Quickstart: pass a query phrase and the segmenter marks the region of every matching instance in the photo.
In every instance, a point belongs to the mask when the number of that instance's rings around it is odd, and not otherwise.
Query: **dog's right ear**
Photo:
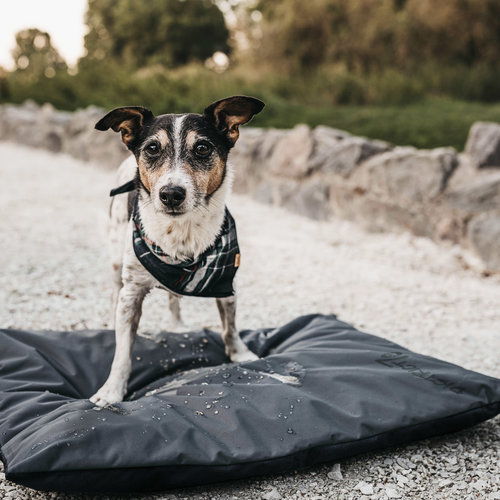
[[[265,106],[263,102],[256,98],[247,96],[234,96],[217,101],[213,103],[205,109],[204,115],[209,121],[213,123],[218,131],[225,136],[231,148],[239,137],[239,126],[249,122],[255,114],[259,113]]]
[[[135,142],[143,128],[145,123],[153,119],[154,115],[150,110],[141,106],[132,106],[130,107],[122,107],[114,109],[97,122],[95,126],[96,130],[104,131],[111,128],[116,132],[121,132],[122,140],[127,147],[132,150],[135,145]]]

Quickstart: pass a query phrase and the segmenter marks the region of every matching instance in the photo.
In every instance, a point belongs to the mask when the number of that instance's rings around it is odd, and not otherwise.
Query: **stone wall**
[[[243,127],[239,140],[231,155],[231,160],[237,169],[234,191],[248,194],[260,202],[282,206],[292,211],[314,219],[324,220],[336,216],[355,221],[373,231],[396,231],[407,230],[417,235],[462,245],[474,251],[480,258],[484,272],[500,272],[500,124],[477,122],[471,129],[464,153],[458,154],[453,148],[439,148],[431,150],[419,150],[412,147],[396,147],[384,142],[352,136],[346,132],[322,126],[312,129],[305,125],[298,125],[291,130],[262,129]],[[115,168],[128,154],[120,139],[118,133],[94,131],[94,124],[103,114],[102,110],[92,107],[72,113],[56,111],[49,105],[39,106],[26,102],[23,106],[0,105],[0,140],[7,140],[69,154],[83,160]]]
[[[91,161],[95,163],[101,163],[110,168],[114,168],[129,155],[128,151],[121,141],[118,134],[111,131],[101,132],[95,130],[94,125],[104,114],[103,110],[92,106],[72,113],[55,110],[50,104],[39,106],[32,102],[28,101],[21,106],[11,105],[0,105],[0,140],[6,140],[23,144],[28,146],[47,149],[53,152],[58,152],[66,153],[84,161]]]

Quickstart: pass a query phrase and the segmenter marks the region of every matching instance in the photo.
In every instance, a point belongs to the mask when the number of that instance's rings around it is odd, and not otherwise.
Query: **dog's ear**
[[[130,107],[122,107],[114,109],[97,122],[95,126],[96,130],[104,131],[111,128],[116,132],[121,132],[122,139],[124,143],[129,149],[133,149],[136,140],[146,122],[151,120],[154,116],[152,112],[148,109],[140,106],[132,106]]]
[[[258,113],[264,108],[265,104],[258,99],[252,97],[242,96],[235,96],[217,101],[208,106],[204,112],[204,116],[215,125],[216,129],[226,137],[232,147],[234,145],[239,136],[239,125],[249,122],[254,115]]]

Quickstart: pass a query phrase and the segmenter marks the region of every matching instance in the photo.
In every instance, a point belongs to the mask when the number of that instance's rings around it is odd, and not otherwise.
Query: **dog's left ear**
[[[132,150],[139,135],[145,123],[155,117],[149,109],[139,106],[131,106],[129,107],[122,107],[114,109],[97,122],[95,126],[96,130],[104,131],[111,128],[116,132],[121,132],[122,140],[127,147]]]
[[[258,113],[264,108],[265,104],[257,98],[244,96],[235,96],[217,101],[208,106],[204,112],[204,116],[213,123],[218,131],[226,136],[231,146],[234,145],[239,136],[239,125],[249,122],[254,115]]]

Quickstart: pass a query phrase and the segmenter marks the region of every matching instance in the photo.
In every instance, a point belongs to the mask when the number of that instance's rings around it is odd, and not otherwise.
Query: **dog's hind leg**
[[[175,294],[169,292],[169,306],[170,316],[169,331],[174,332],[179,332],[185,329],[186,327],[182,319],[180,309],[180,298]]]
[[[253,352],[249,350],[245,343],[241,339],[236,329],[235,323],[236,307],[236,296],[230,296],[232,297],[217,298],[216,301],[222,324],[222,338],[225,345],[225,350],[228,357],[234,362],[252,361],[259,358]]]
[[[108,230],[108,246],[111,265],[111,270],[112,290],[110,308],[111,315],[110,320],[111,329],[115,327],[116,311],[119,293],[123,285],[122,276],[122,270],[126,239],[128,234],[131,239],[131,234],[127,232],[128,223],[131,217],[136,195],[134,190],[127,195],[121,194],[112,197],[109,209]],[[121,185],[133,178],[136,174],[137,166],[132,156],[122,163],[117,172],[117,185]]]
[[[119,293],[123,285],[122,276],[122,272],[124,248],[127,231],[127,225],[130,215],[127,204],[128,200],[124,197],[112,199],[110,207],[110,214],[108,230],[108,241],[109,253],[111,264],[111,284],[112,288],[110,308],[110,326],[113,330],[115,326],[116,311]]]
[[[112,262],[112,290],[110,306],[110,328],[115,329],[116,312],[119,294],[120,291],[123,285],[121,276],[122,268],[121,262]]]

